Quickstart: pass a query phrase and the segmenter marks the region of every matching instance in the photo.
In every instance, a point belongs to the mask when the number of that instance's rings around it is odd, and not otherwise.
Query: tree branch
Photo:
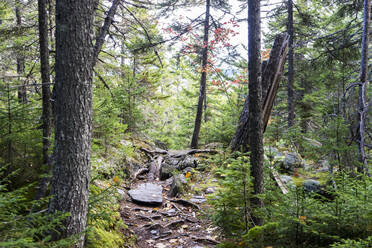
[[[94,67],[97,61],[98,55],[101,50],[104,43],[104,41],[109,29],[112,22],[118,6],[120,4],[120,0],[114,0],[111,7],[110,8],[104,21],[104,23],[100,30],[100,31],[97,37],[96,38],[96,42],[94,48],[93,63],[93,67]]]

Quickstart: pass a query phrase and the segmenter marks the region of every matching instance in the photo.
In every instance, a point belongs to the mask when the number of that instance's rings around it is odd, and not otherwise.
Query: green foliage
[[[124,135],[127,125],[122,122],[120,118],[120,105],[115,104],[114,99],[112,99],[109,93],[106,88],[97,88],[95,91],[95,99],[93,109],[94,109],[93,126],[94,126],[93,133],[93,143],[92,147],[94,152],[99,153],[106,157],[110,148],[120,146],[120,140],[123,139]]]
[[[52,242],[50,240],[50,234],[60,229],[63,221],[68,215],[59,213],[53,214],[48,214],[45,210],[37,212],[30,212],[30,208],[37,208],[45,204],[46,200],[32,201],[27,198],[30,190],[34,185],[30,184],[14,190],[8,190],[8,177],[0,181],[0,247],[15,247],[19,248],[24,247],[33,247],[37,248],[50,247],[71,247],[75,239],[73,238]],[[3,167],[0,174],[4,173],[4,167]]]
[[[39,176],[41,160],[42,160],[42,134],[40,118],[41,112],[36,98],[29,97],[27,103],[20,103],[17,97],[17,88],[11,87],[10,83],[0,80],[0,137],[2,137],[0,141],[0,166],[6,166],[7,170],[1,176],[7,176],[11,171],[20,170],[18,174],[13,174],[14,177],[8,185],[12,188],[16,188],[37,180]]]
[[[367,248],[371,247],[372,243],[372,236],[370,236],[366,239],[360,240],[349,240],[351,239],[344,240],[340,241],[342,242],[337,242],[331,245],[330,247],[335,248]]]
[[[243,175],[248,176],[244,180],[251,181],[246,172],[247,168],[243,167],[245,161],[238,157],[235,159],[227,158],[215,172],[221,177],[219,181],[221,188],[217,199],[212,202],[215,208],[214,220],[222,229],[227,237],[233,238],[236,247],[258,247],[262,245],[280,247],[295,247],[299,244],[309,247],[328,247],[333,244],[337,247],[356,247],[366,247],[372,234],[372,195],[371,191],[372,179],[366,176],[351,177],[341,171],[334,176],[334,184],[337,188],[329,187],[318,194],[304,192],[301,185],[296,187],[290,187],[290,192],[284,195],[269,177],[266,178],[265,209],[265,225],[260,227],[250,227],[247,231],[244,222],[244,210],[247,206],[244,200]],[[228,243],[220,247],[229,247]]]
[[[249,174],[249,159],[245,154],[235,153],[227,157],[222,157],[218,154],[212,163],[216,163],[216,168],[214,172],[219,178],[219,183],[221,187],[218,192],[215,200],[211,201],[211,203],[214,207],[213,219],[217,226],[221,227],[223,229],[226,236],[233,236],[239,234],[241,235],[246,230],[250,224],[249,210],[249,198],[251,195],[251,185]]]
[[[102,186],[97,186],[91,183],[90,190],[88,224],[86,239],[86,248],[99,248],[103,247],[112,248],[127,247],[129,241],[131,237],[127,237],[123,234],[124,230],[128,228],[122,221],[119,211],[119,207],[116,194],[117,188],[109,185],[104,188]]]

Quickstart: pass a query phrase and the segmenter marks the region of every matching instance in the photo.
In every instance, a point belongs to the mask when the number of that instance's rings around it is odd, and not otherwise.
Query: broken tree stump
[[[289,37],[288,33],[284,33],[276,36],[273,47],[270,53],[270,57],[267,63],[262,63],[262,90],[263,88],[262,97],[262,106],[263,126],[265,131],[272,109],[275,98],[278,90],[280,77],[281,77],[285,62],[286,59]],[[233,152],[242,148],[243,153],[248,151],[249,116],[249,100],[247,95],[244,105],[235,134],[230,145]]]

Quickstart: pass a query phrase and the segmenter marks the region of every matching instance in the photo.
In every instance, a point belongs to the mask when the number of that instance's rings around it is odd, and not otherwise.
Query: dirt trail
[[[162,186],[162,205],[153,205],[145,204],[134,201],[132,195],[125,194],[124,198],[121,203],[121,216],[124,222],[137,237],[136,247],[141,248],[165,248],[169,247],[190,248],[215,247],[218,243],[217,229],[212,224],[206,212],[209,207],[203,196],[200,202],[190,201],[178,198],[172,198],[168,196],[169,191],[172,183],[172,178],[162,181],[155,177],[154,181],[148,178],[154,178],[149,174],[153,171],[150,167],[146,174],[139,177],[136,176],[130,187],[131,190],[135,189],[147,182],[155,184],[155,187]],[[145,171],[143,167],[138,171]],[[147,166],[152,167],[151,162]],[[158,158],[154,157],[153,162]]]
[[[165,196],[168,188],[165,182],[154,182],[163,186],[165,190],[163,190],[163,205],[156,207],[147,206],[134,203],[128,195],[121,203],[121,215],[124,222],[137,235],[137,247],[142,248],[154,247],[155,248],[175,247],[182,248],[191,248],[214,247],[217,243],[215,234],[216,230],[202,209],[198,209],[194,206],[188,204],[188,200],[182,203],[176,202],[177,198],[172,199]]]

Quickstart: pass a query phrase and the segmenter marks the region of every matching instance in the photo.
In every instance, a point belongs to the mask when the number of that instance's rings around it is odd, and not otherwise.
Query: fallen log
[[[214,154],[218,153],[218,151],[213,149],[197,149],[179,150],[169,150],[169,151],[158,148],[153,149],[155,150],[150,150],[142,147],[139,149],[143,151],[147,154],[151,156],[155,156],[157,154],[167,155],[173,157],[178,157],[200,153],[209,153]]]
[[[284,184],[279,175],[277,171],[272,167],[270,167],[271,173],[274,178],[276,182],[280,188],[283,194],[287,194],[288,192],[287,186]]]
[[[180,157],[184,156],[189,155],[200,153],[209,153],[214,154],[218,153],[217,150],[211,149],[191,149],[187,150],[172,150],[168,151],[168,155],[171,157]]]

